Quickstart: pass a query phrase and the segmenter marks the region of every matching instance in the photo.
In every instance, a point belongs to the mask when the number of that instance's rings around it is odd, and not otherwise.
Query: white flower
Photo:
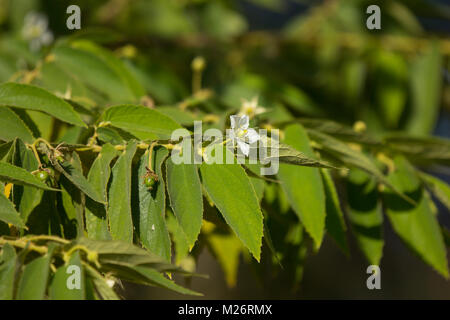
[[[252,118],[257,115],[265,112],[267,110],[266,109],[258,105],[258,97],[254,97],[250,100],[242,99],[242,105],[238,115],[243,116],[241,115],[246,115]]]
[[[237,142],[238,147],[242,152],[246,156],[248,156],[250,147],[249,145],[259,140],[260,138],[256,131],[254,129],[248,128],[249,124],[249,115],[231,115],[230,118],[231,125],[230,138]]]
[[[53,40],[53,36],[52,32],[48,30],[48,21],[46,16],[42,14],[34,12],[29,12],[26,16],[24,20],[24,25],[22,31],[22,35],[25,40],[29,41],[31,51],[38,51],[42,46],[50,44]]]

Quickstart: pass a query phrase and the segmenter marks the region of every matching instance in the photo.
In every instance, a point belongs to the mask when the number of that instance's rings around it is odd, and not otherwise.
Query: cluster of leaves
[[[111,32],[83,32],[61,38],[49,49],[39,53],[29,51],[26,42],[8,36],[1,41],[0,67],[0,161],[0,264],[0,297],[5,298],[118,298],[107,280],[119,279],[160,286],[186,294],[196,293],[178,286],[163,275],[177,272],[189,276],[194,275],[198,256],[206,246],[222,265],[228,285],[235,285],[239,258],[242,253],[266,281],[269,267],[273,277],[289,277],[296,286],[302,278],[304,260],[319,249],[327,233],[345,253],[349,254],[347,228],[351,230],[362,252],[371,264],[380,264],[384,245],[383,224],[386,216],[396,232],[412,251],[442,275],[448,277],[446,250],[449,234],[438,222],[435,199],[450,209],[450,187],[423,169],[450,165],[450,141],[441,139],[382,133],[377,122],[389,128],[402,128],[425,134],[433,128],[438,108],[440,51],[434,47],[413,61],[413,104],[407,103],[407,66],[392,76],[392,68],[375,68],[389,72],[388,78],[400,81],[376,83],[377,108],[360,108],[365,113],[355,112],[358,103],[374,100],[363,93],[363,88],[340,88],[347,83],[358,84],[366,57],[348,58],[347,81],[341,81],[331,66],[341,63],[329,55],[321,58],[326,65],[316,87],[309,88],[314,100],[300,90],[304,75],[292,74],[293,67],[310,63],[312,52],[302,52],[286,37],[277,49],[280,53],[275,60],[251,37],[233,47],[224,64],[221,58],[214,60],[214,50],[204,49],[212,62],[204,72],[194,66],[192,96],[187,87],[192,49],[172,50],[171,43],[160,45],[164,52],[146,53],[145,44],[123,45]],[[256,93],[268,111],[251,119],[255,126],[280,129],[279,171],[276,176],[260,177],[260,164],[174,164],[170,159],[174,141],[169,140],[174,129],[185,128],[192,131],[194,120],[203,120],[203,131],[213,127],[224,131],[229,125],[229,115],[239,112],[240,98],[251,98]],[[365,132],[362,122],[353,127],[316,117],[334,115],[326,99],[337,95],[330,91],[314,94],[324,84],[333,90],[349,93],[341,115],[352,115],[345,121],[378,119],[375,123],[367,121],[370,132]],[[79,265],[83,271],[83,291],[67,290],[66,281],[68,265]],[[237,26],[234,11],[211,9],[203,3],[212,21],[228,18]],[[379,48],[381,64],[403,64],[404,60]],[[199,83],[203,74],[208,83],[224,82],[211,89],[202,89]],[[242,31],[231,30],[230,34],[213,36],[225,42]],[[141,4],[124,11],[132,17],[146,6]],[[156,1],[151,5],[164,11],[166,1]],[[287,34],[305,27],[301,22],[300,27],[290,26]],[[212,1],[217,8],[226,8],[222,1]],[[121,30],[138,36],[143,30]],[[430,118],[426,112],[432,104],[434,112]],[[229,51],[227,44],[215,49]],[[184,24],[179,30],[190,31]]]

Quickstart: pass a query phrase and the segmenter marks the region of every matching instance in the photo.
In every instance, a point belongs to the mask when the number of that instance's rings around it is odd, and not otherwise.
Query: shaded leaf
[[[25,224],[17,211],[16,211],[14,206],[12,202],[7,199],[3,193],[4,192],[0,192],[0,220],[11,224],[20,228],[24,228]]]
[[[349,250],[346,235],[346,227],[338,196],[337,191],[332,178],[329,172],[325,169],[321,169],[322,176],[326,199],[326,220],[325,222],[327,231],[333,238],[339,246],[344,252],[344,253],[349,254]]]
[[[2,248],[2,253],[0,256],[0,300],[12,300],[14,291],[15,270],[16,264],[16,253],[14,248],[10,244],[5,244]]]
[[[412,201],[408,197],[404,195],[392,185],[382,172],[379,169],[370,159],[361,152],[353,149],[344,143],[328,135],[312,130],[308,130],[310,137],[321,145],[320,150],[330,154],[349,166],[353,166],[362,170],[372,175],[380,182],[391,188],[407,201]]]
[[[438,221],[432,212],[430,198],[425,194],[418,177],[414,169],[404,157],[397,156],[394,160],[396,170],[389,175],[389,180],[398,188],[415,200],[415,205],[406,202],[394,194],[386,191],[384,197],[387,209],[387,214],[393,227],[396,232],[408,246],[420,257],[446,278],[448,278],[448,265],[445,245]]]
[[[5,162],[0,161],[0,181],[10,182],[14,184],[25,185],[37,187],[46,190],[56,190],[49,187],[44,183],[42,182],[36,177],[29,172],[24,169],[10,164]]]
[[[435,177],[422,172],[421,171],[420,176],[423,179],[427,186],[431,191],[434,196],[443,204],[449,209],[450,209],[450,186],[445,182]]]
[[[110,163],[116,157],[118,153],[113,146],[107,143],[102,146],[102,150],[97,157],[92,165],[87,178],[89,182],[97,191],[102,197],[105,202],[107,201],[107,187],[111,172]],[[106,209],[105,205],[93,201],[87,198],[85,216],[87,233],[90,238],[107,240],[111,238],[109,233],[106,215]]]
[[[282,187],[292,207],[307,231],[313,239],[316,249],[320,247],[324,233],[325,223],[325,195],[322,180],[319,169],[296,166],[285,164],[280,164],[278,175]],[[290,145],[294,148],[304,153],[310,158],[315,158],[314,152],[310,146],[310,142],[307,134],[303,127],[299,124],[294,124],[285,128],[285,137],[284,142]]]
[[[138,226],[140,239],[143,245],[151,252],[163,258],[170,263],[171,251],[171,246],[170,239],[165,220],[165,206],[166,202],[165,195],[165,184],[162,169],[162,165],[168,154],[167,148],[160,148],[153,151],[151,168],[152,167],[158,177],[158,180],[151,190],[144,184],[144,178],[147,172],[146,167],[149,167],[149,155],[148,151],[144,153],[140,160],[138,172],[138,193],[139,197]]]
[[[362,170],[352,169],[349,174],[346,187],[347,193],[347,211],[349,220],[358,245],[360,249],[370,264],[379,265],[382,257],[384,244],[383,235],[383,217],[376,183],[374,179]]]
[[[441,74],[442,62],[442,58],[438,44],[434,43],[421,56],[417,58],[412,67],[411,72],[411,89],[413,104],[413,110],[408,114],[410,115],[406,127],[408,132],[421,135],[430,134],[436,123],[440,104],[440,97],[442,85],[442,78]]]
[[[44,112],[62,121],[79,126],[86,126],[77,113],[73,110],[72,106],[60,98],[57,97],[44,89],[31,85],[7,82],[0,85],[0,105],[15,107]]]
[[[26,223],[28,217],[32,211],[41,201],[43,193],[43,190],[41,189],[29,186],[20,186],[16,185],[14,188],[14,202],[22,218]],[[38,163],[35,157],[33,152],[28,148],[25,145],[22,141],[17,139],[15,142],[15,151],[14,164],[30,172],[32,172],[38,169]]]
[[[118,240],[122,240],[128,242],[132,242],[133,238],[133,225],[131,211],[131,167],[133,157],[136,151],[137,145],[136,141],[130,141],[125,150],[119,157],[112,170],[111,184],[109,190],[109,199],[107,213],[108,220],[110,228],[110,232],[113,239]]]
[[[388,145],[390,147],[405,154],[410,159],[416,161],[441,163],[445,165],[450,165],[450,140],[434,137],[414,137],[396,134],[398,135],[388,135],[384,140]]]
[[[71,161],[65,161],[61,164],[56,161],[55,160],[53,164],[56,170],[60,172],[68,180],[75,186],[90,198],[95,201],[100,203],[104,203],[105,201],[101,194],[100,194],[84,176],[82,170],[75,165],[73,158],[79,158],[75,151],[73,152]]]

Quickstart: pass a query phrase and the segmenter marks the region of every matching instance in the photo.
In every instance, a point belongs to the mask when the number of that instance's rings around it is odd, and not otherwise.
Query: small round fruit
[[[43,182],[46,182],[48,180],[49,176],[49,174],[45,171],[42,170],[37,172],[36,171],[35,175],[37,178]]]
[[[144,183],[147,188],[152,189],[156,183],[157,182],[154,177],[149,176],[144,178]]]
[[[44,170],[48,173],[50,177],[54,177],[55,175],[55,170],[51,167],[46,167]]]

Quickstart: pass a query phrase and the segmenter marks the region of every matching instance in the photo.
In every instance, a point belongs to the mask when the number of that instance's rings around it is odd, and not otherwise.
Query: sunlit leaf
[[[164,139],[169,139],[174,130],[181,128],[181,126],[171,119],[155,110],[143,106],[129,105],[121,105],[108,108],[102,116],[102,121],[106,122],[110,122],[112,126],[122,129],[129,132],[142,140],[149,140],[157,138]]]
[[[222,214],[227,222],[239,238],[250,251],[259,262],[260,256],[263,232],[263,218],[255,192],[252,185],[243,168],[238,164],[211,164],[203,163],[200,167],[201,175],[203,184],[209,196]],[[214,152],[223,152],[222,148],[218,147]],[[230,152],[224,147],[226,153]]]
[[[194,164],[176,164],[170,159],[166,162],[167,174],[167,189],[171,205],[180,225],[184,231],[189,242],[189,246],[192,247],[197,239],[201,227],[203,210],[203,200],[199,176],[197,170],[197,166]]]

